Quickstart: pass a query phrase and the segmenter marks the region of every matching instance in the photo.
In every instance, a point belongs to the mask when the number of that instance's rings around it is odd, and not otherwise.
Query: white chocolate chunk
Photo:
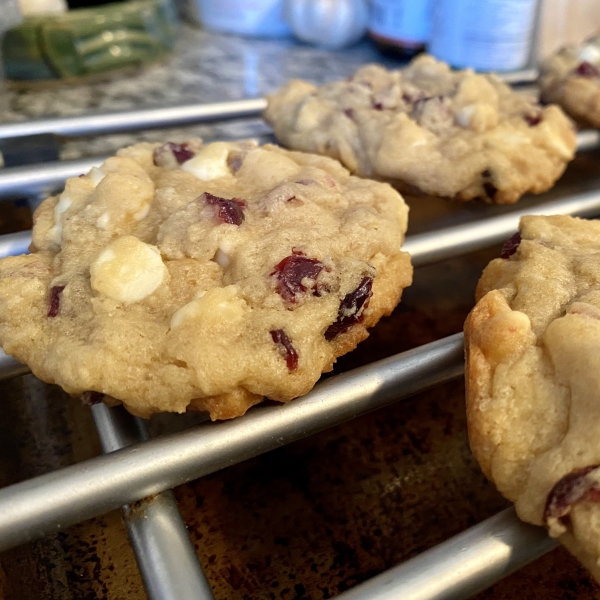
[[[62,242],[62,232],[63,226],[62,215],[72,204],[72,200],[63,193],[60,197],[59,201],[56,205],[54,211],[54,226],[49,230],[49,234],[51,237],[53,242],[60,246]]]
[[[460,126],[464,128],[469,128],[470,122],[475,110],[475,105],[471,104],[461,108],[456,111],[455,116],[456,121]]]
[[[223,288],[212,288],[178,310],[172,317],[170,325],[171,329],[194,322],[211,326],[225,323],[230,324],[238,322],[243,316],[246,309],[246,303],[239,295],[239,287],[235,285],[230,285]]]
[[[144,219],[148,214],[150,209],[150,203],[145,203],[139,211],[134,214],[133,217],[135,221],[140,221]]]
[[[591,63],[595,63],[600,62],[600,49],[597,45],[593,44],[585,44],[580,50],[578,54],[579,60]]]
[[[109,224],[110,220],[110,216],[108,212],[104,212],[96,221],[96,225],[99,229],[106,230]]]
[[[91,287],[96,291],[117,301],[127,303],[140,301],[151,294],[161,285],[167,274],[167,269],[163,262],[157,247],[145,243],[133,236],[123,236],[110,244],[98,257],[90,267],[91,279]]]
[[[88,176],[94,184],[95,187],[99,186],[98,185],[102,180],[105,176],[105,173],[100,169],[102,168],[95,167],[91,167],[93,168],[89,171]]]
[[[560,156],[564,159],[571,159],[573,156],[573,152],[571,148],[565,144],[562,138],[556,135],[550,134],[546,136],[546,143],[559,153]]]
[[[230,259],[228,255],[219,247],[215,255],[214,259],[221,267],[226,268],[230,263]]]
[[[216,142],[202,147],[194,157],[182,164],[181,168],[199,178],[206,181],[232,174],[227,163],[229,151],[229,145],[225,142]]]

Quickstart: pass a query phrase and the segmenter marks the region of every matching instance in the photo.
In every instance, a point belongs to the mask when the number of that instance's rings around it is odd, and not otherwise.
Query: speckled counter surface
[[[508,504],[482,476],[470,453],[466,433],[463,384],[459,380],[176,489],[182,514],[218,600],[317,600],[334,597],[342,591],[430,547],[497,512]],[[291,41],[248,40],[185,29],[174,58],[123,79],[71,87],[7,93],[3,120],[8,120],[193,102],[207,102],[263,95],[293,76],[320,82],[350,75],[361,63],[382,59],[367,43],[337,54],[295,44]],[[142,600],[145,596],[118,512],[114,512],[0,555],[0,600]],[[28,376],[0,383],[3,408],[0,423],[0,487],[99,454],[89,410],[57,389]],[[415,271],[415,282],[391,317],[382,320],[358,349],[340,360],[335,371],[343,371],[459,331],[472,304],[475,285],[484,265],[499,252],[492,249]],[[558,549],[479,595],[477,600],[595,600],[600,596],[584,570],[563,549]],[[209,138],[263,135],[270,130],[258,119],[241,122],[64,141],[63,158],[109,153],[135,139],[164,140],[197,135]],[[466,206],[428,198],[409,198],[413,232],[505,210],[473,203]],[[600,151],[578,157],[548,199],[588,187],[600,188]],[[0,233],[30,226],[26,210],[0,202]],[[176,416],[169,419],[153,418],[149,425],[154,432],[167,430],[186,419]]]
[[[368,41],[341,52],[329,51],[296,43],[292,38],[270,39],[252,39],[183,27],[174,55],[160,63],[145,67],[142,71],[95,82],[69,86],[40,86],[28,91],[8,90],[0,121],[11,121],[52,116],[64,116],[200,102],[204,103],[259,97],[273,91],[291,78],[301,78],[320,83],[349,76],[359,66],[367,62],[385,60]],[[61,156],[67,160],[83,156],[109,154],[134,140],[152,141],[191,135],[209,138],[231,138],[263,135],[271,130],[259,119],[246,119],[242,121],[167,130],[158,130],[137,134],[120,134],[66,141]]]

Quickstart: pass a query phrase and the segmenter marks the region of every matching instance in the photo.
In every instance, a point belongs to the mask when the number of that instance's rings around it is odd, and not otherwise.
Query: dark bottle
[[[432,15],[432,0],[371,0],[371,8],[368,31],[369,35],[379,50],[386,55],[401,59],[407,59],[411,58],[424,50],[430,34]]]

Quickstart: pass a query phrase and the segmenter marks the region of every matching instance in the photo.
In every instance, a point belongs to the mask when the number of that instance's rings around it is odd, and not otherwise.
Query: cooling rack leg
[[[124,519],[149,600],[211,600],[213,596],[178,510],[174,494],[169,490],[123,507]],[[110,408],[101,403],[92,407],[92,413],[104,452],[107,453],[135,443],[147,440],[149,436],[142,420],[132,416],[120,406]]]

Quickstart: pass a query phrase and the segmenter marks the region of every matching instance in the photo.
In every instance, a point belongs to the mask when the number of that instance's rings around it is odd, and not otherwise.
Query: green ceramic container
[[[11,80],[32,80],[80,77],[136,65],[159,58],[172,49],[176,38],[177,16],[171,0],[132,0],[127,2],[106,4],[98,7],[72,10],[64,14],[28,17],[18,26],[7,31],[2,40],[2,54],[6,77]]]

